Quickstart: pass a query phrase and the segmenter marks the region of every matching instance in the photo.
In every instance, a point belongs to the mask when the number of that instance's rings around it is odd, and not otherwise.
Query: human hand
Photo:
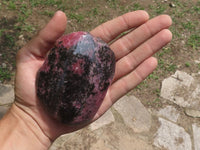
[[[116,70],[113,82],[109,88],[102,104],[91,122],[95,121],[97,119],[111,107],[117,100],[135,87],[147,77],[157,66],[157,60],[151,56],[168,43],[170,42],[172,35],[168,29],[171,24],[171,20],[169,16],[164,15],[156,17],[150,20],[148,14],[143,11],[134,11],[136,12],[131,12],[103,24],[91,31],[92,35],[102,38],[105,42],[109,43],[124,32],[132,29],[132,31],[111,43],[110,48],[114,51],[116,58]],[[29,116],[36,122],[43,133],[46,136],[51,140],[53,140],[62,134],[71,132],[83,128],[87,124],[81,125],[71,126],[60,123],[52,119],[43,109],[40,104],[36,95],[35,86],[36,74],[40,67],[41,67],[48,52],[55,42],[65,31],[67,19],[63,12],[59,11],[54,16],[50,22],[33,39],[18,52],[17,57],[17,65],[15,88],[15,102],[13,107],[21,110]]]

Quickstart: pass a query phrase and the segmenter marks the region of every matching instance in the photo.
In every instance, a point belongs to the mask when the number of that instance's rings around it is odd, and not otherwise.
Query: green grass
[[[171,72],[175,72],[177,68],[176,64],[168,64],[166,68],[167,68],[167,71]]]
[[[68,15],[70,19],[74,19],[79,23],[84,20],[84,16],[81,14],[71,13]]]
[[[2,36],[4,31],[6,30],[4,29],[0,29],[0,38]]]
[[[142,90],[144,88],[148,88],[150,86],[147,84],[147,80],[142,81],[139,85],[137,85],[135,89],[138,90]]]
[[[184,7],[184,3],[178,0],[172,0],[172,4],[173,2],[177,8],[178,7],[183,8]]]
[[[8,4],[8,9],[15,10],[16,10],[16,3],[15,5],[14,1],[10,1]]]
[[[118,4],[118,0],[106,0],[107,3],[110,8],[112,8],[116,9],[118,5],[116,4]]]
[[[51,17],[55,14],[54,13],[53,11],[45,10],[41,12],[41,14],[47,16]]]
[[[161,5],[159,6],[158,6],[156,10],[155,9],[156,14],[160,14],[164,13],[164,12],[166,9],[167,8],[162,5]]]
[[[12,74],[7,68],[4,68],[0,67],[0,81],[2,82],[6,80],[10,80],[13,75]]]
[[[161,50],[163,51],[159,51],[161,52],[157,54],[159,58],[160,57],[165,57],[163,56],[167,55],[171,53],[171,49],[168,47],[166,47]]]
[[[154,72],[148,76],[148,79],[158,80],[159,78],[159,76]]]
[[[189,22],[182,22],[182,25],[184,29],[188,29],[190,31],[195,30],[195,24],[191,21],[187,21]]]
[[[200,12],[200,1],[198,1],[196,5],[193,7],[193,11],[195,11],[192,13],[197,13],[199,16]]]
[[[27,4],[22,4],[20,8],[21,15],[22,13],[26,19],[27,18],[30,17],[28,16],[32,14],[32,10],[30,8],[29,10]]]
[[[192,65],[188,62],[186,62],[185,65],[186,67],[190,67]]]
[[[147,105],[151,106],[152,107],[156,107],[157,108],[162,106],[162,102],[160,98],[156,98],[152,101],[148,101],[147,99]]]
[[[138,3],[133,3],[132,9],[135,10],[144,10],[144,7],[140,6],[142,5]]]
[[[162,106],[161,99],[160,98],[156,98],[156,100],[155,98],[153,102],[152,102],[155,107],[161,107]]]
[[[160,92],[161,92],[160,88],[158,88],[154,90],[154,93],[159,97],[160,96]]]
[[[42,5],[50,6],[55,5],[61,5],[62,4],[62,0],[29,0],[31,4],[32,7],[36,7]]]
[[[200,34],[198,34],[198,32],[196,33],[191,35],[188,40],[187,43],[187,45],[191,46],[193,49],[198,49],[200,46]],[[199,33],[200,33],[200,32],[199,32]]]
[[[162,72],[163,75],[168,73],[170,72],[174,72],[177,68],[176,64],[173,63],[174,59],[173,55],[172,54],[172,49],[170,47],[167,47],[163,48],[160,52],[156,54],[156,56],[158,59],[158,69],[163,71]]]
[[[5,44],[9,46],[11,49],[15,44],[14,37],[13,36],[9,34],[5,34],[5,39],[6,43]]]
[[[156,3],[149,5],[149,9],[154,13],[152,14],[153,16],[158,15],[164,13],[166,10],[168,5],[165,3],[161,3],[157,1]]]
[[[99,13],[99,12],[98,8],[94,7],[96,8],[92,8],[91,11],[91,12],[93,16],[97,16]]]
[[[31,25],[27,24],[24,24],[21,29],[22,32],[25,32],[23,31],[31,33],[35,31],[35,27]]]
[[[187,44],[183,45],[188,48],[188,53],[190,53],[194,50],[198,50],[200,46],[200,33],[199,28],[200,24],[198,19],[197,19],[200,13],[200,0],[197,3],[191,4],[192,2],[188,0],[188,1],[173,0],[169,1],[177,6],[175,7],[170,7],[169,2],[165,2],[158,0],[156,0],[148,5],[144,5],[145,2],[139,1],[130,0],[130,3],[123,3],[123,1],[117,0],[104,0],[100,1],[96,0],[84,0],[86,1],[78,0],[74,1],[66,0],[31,0],[27,1],[19,0],[2,0],[0,3],[0,9],[4,8],[4,7],[10,11],[16,12],[17,21],[18,22],[14,24],[12,29],[8,29],[4,27],[0,29],[0,38],[5,38],[7,42],[5,43],[10,47],[14,47],[17,40],[19,34],[30,36],[37,32],[41,27],[32,23],[32,18],[36,19],[45,18],[45,22],[52,17],[56,10],[62,10],[67,14],[69,23],[67,28],[68,32],[79,30],[89,31],[96,26],[121,14],[135,10],[144,9],[148,11],[151,17],[156,16],[163,13],[167,13],[171,16],[173,20],[173,26],[169,29],[173,32],[173,37],[172,44],[175,48],[170,47],[165,48],[155,55],[157,57],[159,65],[157,71],[149,76],[147,79],[157,81],[159,77],[174,72],[179,64],[174,60],[174,53],[171,51],[176,51],[176,47],[182,48],[179,44],[183,41]],[[5,33],[10,30],[13,30],[16,36],[10,36],[9,34],[4,37]],[[187,65],[183,61],[183,65]],[[145,83],[142,84],[146,87]],[[186,62],[190,62],[187,59]],[[71,26],[71,29],[68,27]]]

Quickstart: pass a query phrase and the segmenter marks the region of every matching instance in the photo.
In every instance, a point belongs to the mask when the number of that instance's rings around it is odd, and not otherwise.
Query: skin
[[[41,67],[48,52],[55,42],[65,31],[67,23],[67,19],[64,13],[60,11],[58,11],[45,27],[28,43],[17,53],[17,64],[15,86],[15,101],[11,108],[0,122],[0,144],[2,150],[24,150],[31,149],[45,150],[49,148],[49,147],[56,138],[62,134],[69,133],[84,127],[89,124],[83,124],[75,126],[63,125],[50,118],[41,107],[38,101],[35,91],[35,84],[36,74],[39,68]],[[104,100],[98,111],[93,119],[90,123],[96,120],[110,108],[117,100],[135,87],[147,77],[157,67],[157,59],[151,56],[172,40],[172,34],[168,29],[172,23],[171,18],[166,15],[161,15],[149,20],[149,15],[144,11],[135,11],[123,15],[99,26],[90,32],[93,35],[102,38],[105,42],[110,43],[110,47],[116,55],[116,70],[112,84],[109,88]],[[133,30],[119,39],[113,40],[123,32],[130,30],[131,28]]]

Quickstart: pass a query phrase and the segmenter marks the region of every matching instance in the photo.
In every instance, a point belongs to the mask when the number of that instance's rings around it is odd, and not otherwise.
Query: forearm
[[[48,137],[44,135],[44,134],[37,123],[33,120],[31,116],[30,116],[24,112],[14,104],[13,104],[11,108],[8,112],[3,118],[0,122],[0,144],[1,150],[47,150],[51,143]]]

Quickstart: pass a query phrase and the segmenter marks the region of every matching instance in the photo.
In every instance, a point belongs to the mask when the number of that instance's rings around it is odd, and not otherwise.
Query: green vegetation
[[[189,38],[187,42],[187,44],[193,48],[194,49],[198,49],[200,46],[200,32],[198,33],[199,32],[192,34]]]
[[[54,13],[53,11],[45,10],[40,13],[43,15],[45,15],[51,17],[55,14]]]
[[[14,2],[12,1],[10,1],[8,5],[8,8],[12,10],[16,10],[16,6]]]
[[[186,62],[185,65],[186,67],[190,67],[192,65],[188,62]]]
[[[79,23],[84,20],[84,16],[81,14],[70,13],[69,16],[70,19],[74,19]]]
[[[12,76],[12,73],[7,69],[9,68],[6,68],[0,67],[0,82],[3,82],[5,80],[10,80]]]
[[[199,20],[200,10],[200,0],[196,2],[188,0],[173,0],[165,2],[160,0],[151,1],[151,0],[142,1],[138,0],[129,0],[125,1],[119,0],[77,0],[73,1],[69,0],[26,0],[28,1],[20,0],[1,0],[0,5],[0,10],[3,14],[0,18],[0,67],[3,62],[8,66],[5,68],[0,68],[0,80],[2,83],[11,79],[13,70],[7,68],[15,68],[15,55],[20,46],[16,42],[20,40],[19,36],[23,35],[26,41],[27,41],[43,27],[54,14],[57,10],[61,10],[65,12],[68,18],[67,33],[80,30],[89,31],[98,25],[104,22],[127,12],[138,10],[145,10],[149,12],[151,18],[163,13],[168,14],[172,17],[173,23],[172,27],[170,29],[173,34],[173,41],[154,56],[158,59],[158,67],[147,79],[137,86],[135,93],[143,91],[144,89],[154,96],[151,102],[147,100],[146,104],[153,106],[160,106],[162,103],[159,93],[160,93],[160,84],[163,79],[171,75],[178,69],[190,69],[197,73],[200,68],[200,64],[192,65],[194,60],[198,60],[200,51],[200,24]],[[123,32],[121,36],[125,35],[128,32]],[[3,17],[8,15],[10,18]]]
[[[1,37],[3,33],[5,30],[6,29],[0,29],[0,37]]]
[[[187,22],[182,22],[182,25],[184,29],[193,30],[195,29],[195,24],[194,26],[193,22],[189,21]]]

